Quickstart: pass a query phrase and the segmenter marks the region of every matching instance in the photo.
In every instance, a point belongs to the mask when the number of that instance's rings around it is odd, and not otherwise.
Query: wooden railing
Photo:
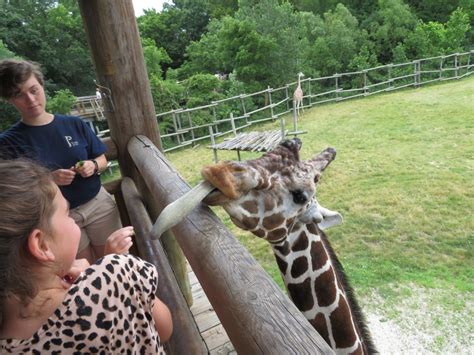
[[[99,121],[106,120],[103,111],[103,104],[101,99],[97,99],[96,96],[84,96],[82,97],[77,97],[76,101],[73,106],[71,110],[71,115],[79,116],[85,118],[94,118]]]
[[[256,123],[273,120],[292,111],[292,94],[297,83],[293,82],[278,88],[270,88],[250,94],[244,94],[212,102],[207,105],[191,108],[174,110],[158,114],[157,118],[159,123],[166,121],[172,123],[165,128],[161,126],[161,144],[165,152],[195,144],[201,141],[210,139],[212,131],[215,138],[242,130]],[[474,51],[421,59],[405,63],[384,65],[360,71],[335,74],[331,76],[315,78],[306,78],[300,81],[304,92],[303,105],[304,109],[327,102],[334,102],[412,87],[417,87],[430,83],[463,78],[472,74],[474,65],[472,58]],[[196,124],[197,121],[206,123]]]

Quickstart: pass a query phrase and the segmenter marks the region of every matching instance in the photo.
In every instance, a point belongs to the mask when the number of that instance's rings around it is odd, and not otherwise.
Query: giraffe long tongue
[[[193,208],[199,204],[215,187],[206,181],[203,181],[197,185],[185,194],[165,207],[154,224],[151,233],[152,239],[159,239],[162,233],[163,233],[177,224],[189,214]]]

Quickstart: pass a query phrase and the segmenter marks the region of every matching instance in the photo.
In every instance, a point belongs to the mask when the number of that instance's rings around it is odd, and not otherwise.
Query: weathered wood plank
[[[235,137],[225,140],[218,144],[211,145],[209,148],[223,150],[257,151],[269,151],[278,145],[281,140],[281,131],[265,131],[261,132],[251,131],[253,132],[241,133],[237,134]]]
[[[221,324],[218,325],[207,330],[202,333],[203,337],[206,339],[206,343],[209,349],[209,351],[212,351],[222,347],[225,344],[229,344],[228,337],[225,331],[225,330]]]
[[[159,213],[154,196],[146,193],[146,187],[139,183],[141,179],[140,173],[136,168],[127,149],[127,144],[132,137],[138,134],[146,135],[155,146],[161,149],[161,141],[152,97],[137,24],[133,7],[132,0],[79,0],[78,3],[85,31],[96,73],[97,83],[100,87],[103,94],[104,113],[107,119],[110,130],[111,138],[116,145],[116,154],[109,150],[109,157],[113,154],[117,157],[122,175],[133,178],[146,202],[147,211],[154,220]],[[184,256],[172,237],[165,236],[163,243],[183,293],[191,298],[184,269]]]
[[[167,345],[173,353],[180,354],[206,354],[207,350],[200,337],[200,333],[196,326],[193,317],[181,292],[177,284],[172,270],[169,264],[165,253],[159,241],[150,241],[149,234],[152,228],[152,224],[141,198],[137,190],[133,181],[129,178],[125,177],[122,182],[122,190],[127,210],[136,234],[136,240],[138,249],[141,257],[157,266],[159,273],[159,281],[158,296],[170,307],[174,326],[174,333]]]
[[[228,342],[223,344],[219,347],[210,351],[210,355],[237,355],[237,353],[234,348],[232,344],[233,343]]]

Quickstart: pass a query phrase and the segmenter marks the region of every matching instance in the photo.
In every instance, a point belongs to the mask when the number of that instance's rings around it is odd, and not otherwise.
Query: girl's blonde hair
[[[34,229],[39,228],[48,233],[51,229],[50,223],[54,210],[53,201],[57,192],[57,188],[49,171],[45,168],[32,161],[24,159],[16,159],[14,160],[0,160],[0,305],[0,327],[2,327],[5,302],[8,297],[13,296],[17,297],[25,304],[35,296],[37,291],[32,267],[36,264],[28,249],[28,236]]]

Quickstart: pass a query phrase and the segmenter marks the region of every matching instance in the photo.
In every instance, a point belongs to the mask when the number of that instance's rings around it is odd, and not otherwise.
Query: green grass
[[[302,156],[305,160],[328,146],[336,147],[338,153],[336,159],[325,172],[318,188],[318,200],[326,207],[340,212],[344,217],[344,224],[328,231],[328,236],[358,294],[363,295],[375,288],[382,292],[393,289],[390,285],[407,282],[430,288],[451,288],[461,292],[473,292],[473,231],[474,183],[473,179],[474,77],[463,80],[333,104],[317,106],[305,111],[299,122],[299,128],[309,131],[300,137],[303,141]],[[199,181],[201,168],[212,163],[212,150],[202,146],[166,154],[168,158],[186,180],[193,186]],[[234,227],[221,209],[215,209],[224,222],[277,282],[282,285],[270,247],[263,241]],[[220,152],[218,158],[236,160],[235,152]],[[277,122],[259,127],[259,129],[275,129]],[[255,158],[259,155],[243,152],[243,159]],[[287,122],[288,128],[292,119],[288,116]]]

